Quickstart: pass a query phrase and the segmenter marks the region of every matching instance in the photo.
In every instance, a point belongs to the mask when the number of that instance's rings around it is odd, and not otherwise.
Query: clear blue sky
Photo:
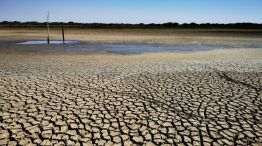
[[[69,21],[93,23],[91,22],[112,23],[158,23],[171,22],[188,23],[193,22],[200,23],[204,23],[208,22],[213,23],[224,23],[247,22],[262,23],[262,0],[0,0],[0,21],[38,21],[42,22],[46,20],[47,11],[49,10],[51,14],[50,19],[52,21],[62,21],[67,22]]]

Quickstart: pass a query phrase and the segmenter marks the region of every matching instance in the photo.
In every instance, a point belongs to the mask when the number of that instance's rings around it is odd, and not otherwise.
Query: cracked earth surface
[[[257,62],[240,63],[220,62],[213,63],[163,62],[131,63],[118,63],[87,61],[65,61],[50,59],[34,60],[6,61],[11,59],[2,56],[0,75],[0,145],[104,145],[202,145],[206,146],[213,145],[253,145],[262,141],[262,100],[261,89],[262,82],[261,61]]]

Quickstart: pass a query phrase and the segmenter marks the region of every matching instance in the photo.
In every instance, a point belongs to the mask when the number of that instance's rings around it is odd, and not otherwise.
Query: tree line
[[[86,23],[66,22],[68,23],[63,23],[65,27],[80,28],[153,28],[157,29],[174,28],[214,28],[235,29],[262,29],[262,24],[258,23],[230,23],[226,24],[218,23],[203,23],[199,24],[195,23],[186,23],[180,24],[175,22],[171,22],[159,24],[153,23],[147,24],[141,23],[137,24],[117,23]],[[46,22],[38,22],[34,21],[30,22],[8,21],[3,21],[1,22],[0,23],[0,27],[46,27]],[[51,22],[49,23],[51,27],[60,27],[62,23],[63,22]]]

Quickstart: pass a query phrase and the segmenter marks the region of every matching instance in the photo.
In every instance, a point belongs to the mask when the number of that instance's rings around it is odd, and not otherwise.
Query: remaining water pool
[[[35,51],[42,51],[46,52],[53,51],[74,52],[108,52],[124,54],[134,54],[146,52],[150,52],[171,51],[201,51],[214,49],[221,48],[221,46],[209,45],[191,45],[175,46],[155,45],[151,45],[131,44],[96,44],[80,43],[77,41],[66,41],[64,46],[62,41],[50,41],[50,45],[47,44],[47,41],[27,41],[23,42],[20,42],[16,44],[22,45],[26,45],[30,50]],[[32,50],[32,47],[37,49],[33,50]]]
[[[47,41],[43,41],[39,40],[41,41],[35,40],[37,41],[28,41],[17,43],[18,44],[22,44],[26,45],[25,44],[29,45],[32,44],[30,45],[37,44],[47,44]],[[48,43],[53,44],[63,44],[63,41],[51,41]],[[78,43],[78,41],[65,41],[65,44],[73,44]]]
[[[66,41],[64,46],[62,41],[50,41],[50,42],[49,46],[46,41],[28,41],[17,43],[19,46],[23,48],[23,50],[27,51],[48,52],[101,52],[107,52],[123,54],[135,54],[147,52],[151,52],[172,51],[203,51],[222,48],[232,48],[231,46],[213,45],[187,45],[173,46],[157,45],[153,45],[131,44],[97,44],[81,43],[77,41],[73,41],[69,40],[71,41]],[[252,45],[252,44],[248,46],[252,48],[261,47],[261,45]]]
[[[192,45],[174,46],[155,45],[142,45],[124,44],[111,44],[109,45],[105,45],[97,46],[96,49],[99,50],[110,52],[119,53],[124,53],[130,54],[148,52],[152,52],[169,51],[202,51],[209,50],[213,49],[220,48],[220,46],[206,45]]]

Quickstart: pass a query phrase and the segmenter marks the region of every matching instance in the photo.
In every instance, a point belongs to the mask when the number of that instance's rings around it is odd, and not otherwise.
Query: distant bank
[[[150,24],[146,24],[142,23],[136,24],[116,23],[82,23],[68,22],[63,24],[67,27],[76,28],[139,28],[160,29],[181,28],[211,28],[232,29],[262,29],[262,24],[260,23],[230,23],[226,24],[216,23],[204,23],[200,24],[194,23],[186,23],[180,24],[175,22],[171,22],[159,24],[152,23]],[[29,22],[9,21],[3,21],[1,22],[0,23],[0,27],[46,27],[46,22],[34,22],[36,21]],[[53,22],[49,23],[51,27],[60,27],[60,26],[62,22]]]

